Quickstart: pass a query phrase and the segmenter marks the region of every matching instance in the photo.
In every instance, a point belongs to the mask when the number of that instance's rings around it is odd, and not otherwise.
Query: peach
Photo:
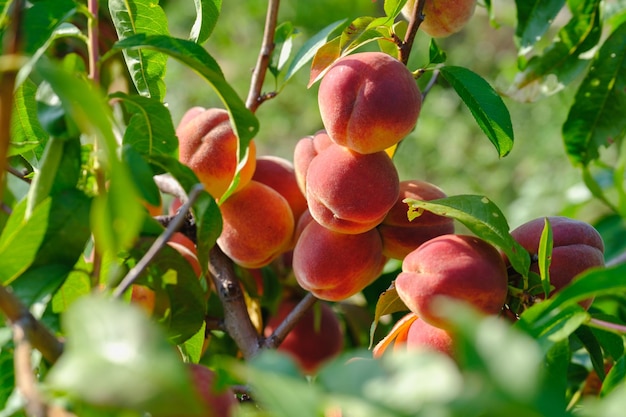
[[[323,124],[330,138],[336,143],[349,148],[357,152],[366,154],[382,151],[397,143],[414,129],[421,109],[422,97],[414,77],[404,64],[387,54],[380,52],[362,52],[340,58],[332,65],[321,81],[318,93],[318,104]]]
[[[188,363],[188,367],[194,389],[199,398],[203,410],[200,416],[207,417],[227,417],[234,416],[238,405],[238,401],[235,394],[231,388],[225,388],[220,391],[217,387],[217,381],[216,374],[211,369],[199,364]]]
[[[594,227],[585,222],[561,216],[548,217],[552,229],[553,245],[551,264],[549,269],[550,281],[554,288],[553,292],[557,291],[570,283],[573,278],[589,268],[604,265],[604,244],[601,236]],[[532,259],[531,270],[539,274],[539,268],[536,261],[542,232],[544,227],[545,221],[543,217],[534,219],[517,227],[511,233],[514,239],[530,253]],[[581,304],[586,308],[591,304],[592,300],[586,300]]]
[[[230,196],[220,207],[223,220],[223,229],[216,242],[224,253],[241,266],[247,268],[259,268],[268,264],[282,253],[289,249],[294,231],[294,218],[287,200],[276,191],[270,187],[257,181],[251,180],[245,187]]]
[[[299,237],[293,252],[293,269],[296,280],[302,288],[309,291],[322,300],[335,301],[343,300],[359,292],[376,279],[382,270],[386,259],[382,255],[382,242],[376,229],[372,229],[364,233],[358,234],[344,234],[333,231],[312,220],[306,226]]]
[[[381,223],[398,198],[399,192],[399,180],[397,171],[392,161],[384,151],[368,154],[360,154],[340,145],[332,144],[312,160],[307,171],[306,186],[306,197],[311,215],[318,222],[328,228],[341,233],[362,233],[373,228]]]
[[[400,182],[400,193],[396,202],[378,228],[383,241],[383,253],[387,258],[402,259],[423,243],[439,235],[450,234],[454,233],[454,222],[452,218],[436,215],[427,211],[413,221],[409,221],[407,214],[410,206],[402,200],[409,198],[417,200],[427,201],[446,197],[445,193],[438,187],[428,182],[416,180],[408,180]]]
[[[419,28],[432,37],[445,37],[458,32],[468,23],[474,13],[477,1],[475,0],[428,0],[424,6],[423,13],[425,18]],[[408,0],[402,11],[403,15],[408,19],[412,16],[415,4],[415,0]]]
[[[300,139],[296,144],[294,150],[294,167],[297,183],[304,195],[306,192],[306,173],[313,158],[333,143],[327,133],[323,129],[310,136]]]
[[[275,156],[261,156],[257,158],[255,171],[252,178],[254,180],[265,184],[277,191],[287,200],[292,210],[295,222],[299,219],[301,215],[307,208],[307,202],[305,197],[298,185],[293,164],[289,160]]]
[[[343,347],[343,330],[337,316],[329,304],[321,301],[305,312],[298,322],[279,346],[278,350],[286,353],[293,358],[303,371],[308,374],[314,374],[320,366],[340,353]],[[297,300],[287,299],[282,302],[277,311],[268,321],[264,331],[264,335],[268,338],[297,304]]]
[[[432,325],[418,318],[411,323],[407,333],[405,345],[408,350],[425,349],[434,350],[452,357],[454,356],[454,341],[452,336],[449,331]]]
[[[500,312],[507,296],[508,287],[506,266],[498,250],[487,242],[475,236],[450,234],[436,237],[426,242],[405,257],[402,264],[402,271],[395,280],[395,287],[400,298],[410,310],[423,320],[435,326],[445,328],[447,322],[437,312],[433,300],[439,295],[466,302],[485,314],[495,314]]]
[[[238,163],[238,140],[232,128],[228,112],[224,109],[212,108],[202,111],[197,108],[192,108],[183,117],[176,131],[179,141],[179,160],[191,168],[210,194],[215,198],[219,200],[230,186],[236,172]],[[240,177],[237,190],[243,188],[250,180],[254,172],[256,159],[256,147],[254,141],[250,141],[247,160],[240,172]]]

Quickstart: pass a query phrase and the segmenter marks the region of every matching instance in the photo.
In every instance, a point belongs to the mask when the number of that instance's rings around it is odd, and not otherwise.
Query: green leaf
[[[508,222],[499,208],[490,200],[486,197],[477,195],[458,195],[440,199],[425,201],[409,199],[402,200],[409,205],[408,218],[412,220],[420,215],[423,210],[458,220],[477,236],[498,247],[504,251],[514,269],[522,275],[527,277],[530,266],[530,257],[527,251],[510,235]]]
[[[600,396],[604,397],[614,390],[618,386],[623,386],[623,383],[626,378],[626,356],[622,356],[614,363],[611,369],[608,373],[604,381],[600,392]]]
[[[340,37],[339,48],[343,51],[349,48],[367,31],[371,28],[370,24],[378,19],[374,17],[359,17],[351,22],[343,31]]]
[[[52,312],[59,314],[64,312],[78,299],[89,294],[92,290],[91,285],[91,276],[89,275],[91,266],[83,257],[80,257],[72,272],[68,276],[59,290],[54,293],[51,303]]]
[[[544,227],[541,234],[538,252],[538,263],[542,285],[545,298],[548,298],[551,291],[549,268],[551,263],[553,244],[553,238],[552,229],[548,218],[545,216],[544,223]]]
[[[558,91],[573,81],[588,66],[588,59],[582,59],[581,55],[595,46],[600,39],[602,31],[600,0],[572,0],[573,15],[569,22],[560,30],[552,43],[540,55],[532,57],[524,67],[523,73],[517,77],[515,84],[516,88],[533,87],[537,82],[542,82],[546,85],[552,82],[552,78],[556,76],[557,82],[555,87],[550,88],[551,94]]]
[[[111,98],[121,100],[127,113],[130,117],[124,135],[123,143],[132,146],[139,154],[148,155],[155,153],[172,154],[178,147],[178,140],[176,136],[175,130],[169,110],[162,102],[154,98],[134,95],[129,95],[119,92],[111,95]]]
[[[122,147],[122,158],[128,167],[132,175],[132,178],[141,197],[145,202],[153,206],[157,207],[162,203],[160,191],[155,182],[153,177],[154,173],[152,168],[148,162],[145,156],[136,151],[133,147],[127,146]]]
[[[0,404],[7,405],[7,401],[13,392],[16,386],[15,381],[15,377],[14,354],[13,349],[6,346],[0,346]],[[9,329],[5,327],[4,329]]]
[[[587,351],[589,355],[590,360],[595,371],[600,378],[604,379],[605,376],[603,351],[599,342],[592,331],[588,326],[582,325],[574,332],[574,334],[582,344]]]
[[[24,200],[14,207],[13,213],[10,216],[0,237],[0,282],[3,286],[9,284],[31,265],[35,259],[40,245],[44,238],[47,224],[49,220],[51,200],[47,199],[38,206],[27,220],[25,218],[26,204],[26,200]]]
[[[222,0],[194,0],[196,12],[196,18],[190,33],[189,39],[194,42],[200,44],[204,43],[210,36],[218,20],[220,13],[222,4]]]
[[[550,26],[559,12],[565,4],[565,0],[516,0],[517,14],[517,25],[515,35],[518,40],[519,48],[523,50],[535,44],[543,35]]]
[[[245,106],[245,104],[226,80],[217,62],[200,46],[190,41],[175,38],[167,36],[138,34],[118,42],[113,46],[113,50],[125,49],[129,50],[140,49],[146,49],[155,50],[175,58],[193,69],[210,83],[226,106],[233,122],[234,131],[240,140],[239,147],[239,161],[243,160],[246,155],[248,143],[255,136],[259,127],[258,120]]]
[[[34,3],[32,7],[26,8],[23,25],[29,30],[24,31],[23,48],[24,52],[29,55],[35,54],[37,50],[47,43],[52,34],[59,26],[76,12],[76,3],[71,0],[46,0]]]
[[[38,149],[44,143],[48,136],[47,132],[43,128],[40,123],[36,113],[32,110],[37,108],[37,103],[35,98],[37,90],[37,86],[30,80],[26,80],[15,92],[11,117],[11,141],[8,156],[23,154],[28,151]],[[41,155],[41,150],[38,154]]]
[[[167,18],[162,8],[153,0],[109,0],[108,4],[110,13],[120,41],[138,34],[146,35],[169,35]],[[163,79],[166,71],[167,56],[158,50],[145,50],[141,48],[124,49],[124,57],[132,79],[139,94],[162,101],[165,96],[165,84]]]
[[[155,291],[156,304],[153,318],[167,329],[167,333],[171,342],[176,345],[182,343],[197,333],[203,323],[206,311],[204,292],[200,284],[199,279],[190,263],[176,249],[166,244],[158,253],[136,283],[146,285]],[[127,261],[131,267],[142,258],[154,242],[154,238],[142,238],[138,244],[131,250],[130,257]]]
[[[203,348],[206,341],[206,323],[204,320],[199,330],[191,337],[185,341],[181,348],[188,359],[192,363],[198,363],[200,360],[204,352]]]
[[[327,42],[330,35],[338,28],[347,21],[344,19],[332,23],[321,30],[309,39],[298,51],[295,55],[288,68],[285,75],[285,83],[299,70],[314,57],[317,51]]]
[[[395,19],[401,12],[403,8],[407,1],[405,0],[384,0],[384,7],[385,15],[391,19]]]
[[[160,330],[140,308],[116,300],[93,296],[86,296],[76,301],[62,318],[66,341],[64,353],[46,377],[46,385],[55,392],[94,405],[120,411],[126,408],[151,414],[155,416],[177,416],[182,408],[191,413],[199,407],[198,400],[191,385],[189,374],[175,349],[168,343]]]
[[[438,44],[436,43],[435,38],[431,38],[429,46],[429,64],[441,64],[445,62],[447,58],[446,52],[439,48]]]
[[[394,286],[381,293],[377,302],[374,317],[370,329],[370,347],[373,340],[374,334],[381,317],[397,312],[403,311],[407,311],[408,309],[404,303],[399,297]]]
[[[623,110],[626,106],[626,21],[612,32],[601,47],[592,61],[590,70],[577,91],[574,103],[570,109],[567,119],[563,126],[562,131],[567,152],[572,161],[577,164],[586,165],[599,156],[599,148],[620,140],[626,133],[626,120],[623,116]]]
[[[514,134],[509,112],[505,104],[493,88],[479,75],[466,68],[454,66],[445,66],[440,69],[442,75],[452,86],[469,109],[481,128],[495,147],[500,157],[506,156],[511,150],[513,146]]]
[[[319,48],[317,50],[313,58],[311,66],[309,81],[306,88],[309,88],[316,82],[321,79],[334,62],[341,56],[341,46],[340,48],[341,37],[339,36],[327,42]]]

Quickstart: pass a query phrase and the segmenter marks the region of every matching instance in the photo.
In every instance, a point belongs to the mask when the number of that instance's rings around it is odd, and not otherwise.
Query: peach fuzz
[[[477,2],[476,0],[428,0],[423,8],[424,19],[419,28],[432,37],[446,37],[460,31],[469,21],[473,16]],[[413,13],[415,4],[415,0],[408,0],[402,11],[405,18],[409,19]]]
[[[293,269],[296,280],[301,287],[321,299],[329,301],[338,301],[343,300],[359,292],[376,279],[382,270],[386,260],[382,255],[382,243],[376,228],[361,234],[346,234],[335,232],[324,227],[315,221],[310,221],[299,236],[293,252]]]
[[[298,186],[293,165],[289,160],[275,156],[268,155],[257,157],[256,166],[252,179],[269,186],[280,193],[288,202],[292,210],[295,222],[297,221],[305,210],[307,210],[307,202],[304,195]]]
[[[297,183],[304,195],[306,192],[306,173],[313,158],[333,143],[325,131],[317,131],[313,136],[308,136],[301,139],[296,143],[294,150],[294,167]]]
[[[428,182],[417,180],[406,180],[400,182],[400,193],[396,202],[378,228],[383,241],[383,254],[388,257],[396,259],[402,259],[412,251],[425,242],[437,236],[454,233],[454,222],[452,218],[436,215],[427,211],[412,221],[409,221],[407,214],[410,206],[403,201],[407,198],[424,201],[428,201],[446,197],[445,193],[438,187]]]
[[[197,108],[191,108],[183,117],[176,131],[179,141],[179,160],[191,168],[210,194],[216,199],[220,199],[230,185],[237,169],[238,149],[238,140],[232,128],[228,112],[224,109],[212,108],[202,111]],[[240,172],[240,177],[237,191],[245,186],[250,180],[254,172],[256,159],[256,147],[253,140],[249,144],[247,160]]]
[[[387,54],[380,52],[362,52],[340,58],[332,65],[321,81],[318,93],[318,104],[323,124],[329,136],[335,143],[348,147],[357,152],[366,154],[382,151],[397,143],[414,129],[421,109],[422,96],[413,75],[401,62]]]
[[[554,292],[569,284],[575,276],[590,268],[604,265],[604,244],[601,236],[594,227],[585,222],[561,216],[548,217],[552,229],[553,245],[551,264],[549,270],[551,283],[554,287]],[[511,233],[514,239],[529,252],[533,260],[537,259],[541,235],[545,224],[545,217],[534,219],[515,228]],[[532,271],[539,273],[538,265],[535,260],[530,266]],[[586,309],[591,304],[592,300],[586,300],[581,303]]]
[[[314,374],[321,365],[338,355],[343,347],[343,330],[336,314],[328,303],[321,301],[306,311],[295,326],[278,347],[279,351],[284,352],[294,359],[302,370],[307,374]],[[265,337],[269,337],[295,307],[298,300],[292,299],[282,301],[277,311],[268,321],[264,331]]]
[[[241,266],[247,268],[259,268],[268,264],[282,253],[289,249],[294,231],[295,222],[289,205],[284,197],[267,185],[251,180],[245,187],[233,194],[220,205],[223,221],[222,232],[218,238],[217,243],[227,256]]]
[[[507,296],[508,287],[506,266],[498,250],[487,242],[475,236],[450,234],[436,237],[423,244],[404,258],[402,265],[402,271],[395,280],[395,287],[400,298],[408,308],[426,322],[435,326],[445,328],[446,324],[445,319],[439,317],[432,304],[436,296],[446,296],[456,300],[467,302],[484,314],[495,314],[500,312]]]
[[[354,234],[366,232],[381,223],[398,198],[399,192],[399,180],[397,171],[392,161],[384,151],[368,154],[360,154],[340,145],[332,144],[312,160],[307,171],[306,197],[311,215],[318,222],[324,226],[337,232]]]

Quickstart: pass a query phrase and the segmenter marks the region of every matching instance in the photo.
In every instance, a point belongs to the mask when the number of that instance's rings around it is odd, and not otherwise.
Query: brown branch
[[[154,176],[154,180],[156,184],[160,191],[178,198],[182,203],[187,202],[187,195],[185,191],[181,185],[169,174],[162,174]]]
[[[270,62],[271,56],[275,46],[274,42],[274,38],[277,22],[277,18],[280,0],[269,0],[268,8],[266,18],[263,39],[260,51],[254,71],[251,79],[251,83],[246,103],[246,107],[254,113],[260,105],[266,100],[275,96],[275,94],[262,94],[263,85],[268,66]]]
[[[98,29],[99,25],[99,9],[98,0],[88,0],[88,8],[90,15],[88,21],[88,36],[89,44],[88,42],[89,65],[89,79],[90,79],[98,84],[100,76],[98,67],[99,51],[99,33]]]
[[[399,54],[401,62],[407,65],[417,31],[424,19],[423,10],[427,0],[417,0],[414,6],[413,13],[408,24],[407,31],[404,42],[399,45]]]
[[[14,176],[27,183],[32,183],[31,179],[26,177],[27,174],[9,165],[8,167],[7,165],[7,171]]]
[[[31,363],[32,351],[32,347],[27,337],[27,330],[22,326],[21,321],[17,321],[13,325],[14,342],[15,346],[14,356],[15,384],[25,401],[26,414],[31,417],[46,417],[46,405],[42,400],[39,390],[37,388],[37,380],[35,377]]]
[[[40,323],[11,291],[8,287],[0,286],[0,309],[12,325],[18,323],[25,332],[25,337],[29,340],[33,347],[42,353],[42,355],[48,362],[53,363],[59,358],[63,350],[63,344],[45,327]]]
[[[261,347],[261,338],[251,321],[248,313],[244,298],[243,291],[235,274],[232,260],[225,255],[221,250],[217,244],[210,250],[209,271],[218,295],[224,309],[224,326],[226,331],[235,342],[246,359],[250,358],[258,353]]]
[[[266,338],[263,344],[263,347],[268,348],[275,348],[279,346],[285,338],[298,322],[300,319],[318,300],[313,294],[308,293],[283,320],[276,328],[270,336]]]

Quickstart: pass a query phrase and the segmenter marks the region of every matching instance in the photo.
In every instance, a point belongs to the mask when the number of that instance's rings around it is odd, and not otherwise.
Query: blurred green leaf
[[[452,86],[471,112],[480,127],[495,147],[500,157],[506,156],[511,150],[513,146],[514,134],[509,112],[505,104],[493,88],[481,77],[467,68],[455,66],[445,66],[440,69],[441,74]]]
[[[394,19],[400,14],[402,9],[407,1],[405,0],[384,0],[384,8],[385,14],[389,19]]]
[[[15,92],[11,117],[11,141],[8,156],[22,154],[30,150],[34,150],[40,147],[42,142],[44,144],[48,134],[41,125],[34,110],[37,106],[36,98],[37,86],[30,80],[26,80]]]
[[[120,41],[138,34],[147,35],[169,35],[167,18],[162,8],[152,0],[109,0],[107,5]],[[165,84],[163,79],[166,70],[167,56],[162,51],[139,48],[124,49],[124,57],[132,79],[139,94],[162,101],[165,96]]]
[[[91,265],[82,257],[80,257],[72,272],[68,276],[59,290],[54,293],[51,303],[52,311],[58,314],[62,313],[68,309],[72,303],[80,298],[80,297],[88,295],[92,290],[90,273]]]
[[[446,52],[442,50],[436,42],[435,38],[431,38],[429,46],[429,64],[441,64],[445,62],[447,58]]]
[[[372,344],[376,328],[381,318],[386,315],[402,311],[408,311],[408,309],[404,303],[399,297],[394,286],[381,293],[376,304],[376,307],[374,316],[370,330],[370,346]]]
[[[458,195],[441,199],[426,201],[407,199],[403,200],[410,206],[408,213],[409,220],[412,220],[420,215],[423,209],[433,213],[458,220],[479,237],[503,250],[515,270],[526,277],[530,267],[530,257],[527,251],[510,235],[508,222],[499,208],[490,200],[486,197],[477,195]]]
[[[602,385],[600,395],[603,397],[607,395],[612,391],[618,386],[621,385],[623,386],[626,379],[626,357],[622,356],[618,359],[617,359],[608,373]]]
[[[517,14],[517,23],[515,35],[518,39],[519,47],[523,50],[535,44],[543,35],[550,26],[559,12],[563,7],[566,0],[516,0]]]
[[[192,41],[202,45],[210,36],[217,23],[220,13],[222,4],[222,0],[194,0],[196,12],[196,19],[191,30],[189,38]]]
[[[541,279],[544,296],[547,299],[551,291],[550,276],[549,270],[552,258],[553,240],[552,229],[548,217],[545,217],[544,222],[544,227],[540,238],[538,254],[538,263]]]
[[[605,376],[603,351],[599,342],[592,331],[588,326],[582,325],[574,332],[574,335],[582,344],[589,355],[593,368],[602,381]]]
[[[176,136],[175,130],[169,110],[162,102],[154,98],[135,95],[130,95],[119,92],[111,95],[110,98],[121,100],[127,113],[130,117],[124,135],[123,144],[131,146],[138,152],[144,155],[149,155],[154,153],[171,154],[178,148],[178,140]]]
[[[291,22],[283,22],[276,27],[274,38],[274,48],[268,69],[276,78],[283,69],[291,54],[293,43],[293,38],[297,35],[297,31]]]
[[[114,45],[113,50],[123,49],[128,50],[141,49],[155,50],[175,58],[197,72],[210,83],[225,105],[231,117],[234,130],[240,140],[239,149],[239,161],[243,160],[246,155],[248,143],[257,132],[259,127],[257,118],[246,108],[244,103],[231,86],[226,80],[217,62],[200,46],[193,42],[162,35],[147,35],[142,33],[121,40]]]
[[[299,70],[316,55],[317,51],[327,42],[330,35],[338,28],[347,21],[344,19],[332,23],[324,28],[313,36],[300,48],[291,62],[286,72],[284,81],[285,83]]]
[[[198,331],[192,336],[185,341],[181,348],[188,359],[190,363],[198,363],[200,360],[204,352],[203,348],[206,340],[206,322],[203,321],[202,325]]]
[[[35,54],[36,51],[48,42],[49,38],[53,37],[52,34],[56,28],[76,12],[76,3],[71,0],[47,0],[35,2],[31,7],[26,9],[24,19],[24,26],[30,29],[24,32],[23,46],[24,52],[29,55]]]
[[[15,385],[14,364],[14,354],[13,349],[5,345],[6,346],[0,346],[0,404],[4,406],[14,390]]]
[[[155,416],[178,416],[182,408],[192,414],[200,406],[192,388],[188,371],[175,350],[166,340],[161,332],[138,307],[127,304],[121,301],[94,296],[86,296],[76,301],[63,316],[63,326],[66,336],[65,351],[59,360],[51,369],[46,379],[47,386],[59,395],[80,400],[95,406],[106,407],[112,411],[126,408],[149,413]]]
[[[126,165],[130,169],[131,176],[136,188],[144,201],[153,206],[157,207],[161,205],[161,194],[153,178],[154,173],[152,168],[146,159],[146,155],[141,155],[134,147],[128,146],[123,146],[122,151],[122,158]]]
[[[610,34],[593,59],[589,72],[578,89],[574,103],[571,108],[562,129],[567,153],[574,163],[582,165],[587,165],[599,156],[599,148],[620,140],[626,133],[626,120],[623,116],[623,110],[626,106],[626,23],[625,22]]]

